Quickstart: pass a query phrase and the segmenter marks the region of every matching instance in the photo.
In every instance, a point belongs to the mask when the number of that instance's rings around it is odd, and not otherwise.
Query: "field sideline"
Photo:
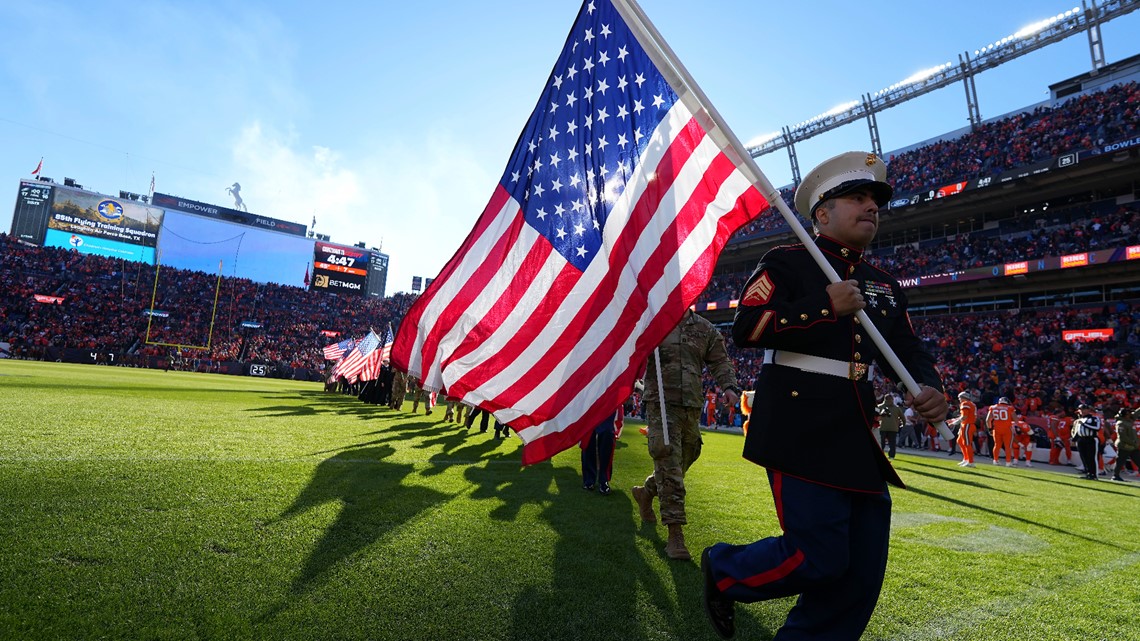
[[[325,394],[316,383],[50,363],[0,362],[0,639],[508,639],[601,640],[716,639],[701,610],[698,563],[668,562],[663,555],[665,528],[641,525],[628,491],[652,469],[642,435],[628,425],[616,452],[613,496],[582,491],[577,449],[546,463],[521,469],[518,439],[501,441],[442,422],[442,407],[429,417],[371,407],[344,396]],[[913,456],[903,451],[895,462],[910,490],[892,490],[895,517],[886,586],[865,640],[1140,640],[1140,483],[1093,482],[1039,468],[956,467],[957,458]],[[709,432],[702,457],[688,474],[689,547],[695,552],[717,541],[746,542],[778,531],[764,471],[740,458],[741,436]],[[792,600],[738,606],[738,639],[771,639]]]

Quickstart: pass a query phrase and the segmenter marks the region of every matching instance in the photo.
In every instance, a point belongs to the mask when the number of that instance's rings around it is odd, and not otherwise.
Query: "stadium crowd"
[[[983,124],[960,137],[948,140],[943,139],[890,156],[887,160],[888,179],[898,195],[914,194],[955,183],[997,174],[1073,151],[1087,150],[1136,135],[1140,114],[1140,85],[1132,81],[1074,97],[1054,105],[1045,105]],[[775,209],[767,209],[737,232],[737,237],[750,237],[787,231],[787,224]],[[790,205],[793,187],[780,189],[785,199]]]
[[[1140,106],[1140,88],[1135,81],[1108,87],[1104,90],[1078,96],[1052,106],[1039,106],[1029,111],[984,124],[956,139],[942,140],[888,158],[888,180],[899,194],[909,194],[952,183],[988,176],[1074,151],[1091,149],[1135,134]]]
[[[1011,219],[1008,224],[982,234],[960,234],[931,239],[922,242],[876,248],[865,253],[870,262],[900,278],[925,276],[978,267],[1140,244],[1140,202],[1123,205],[1100,203],[1075,206],[1030,219]],[[751,271],[715,274],[699,299],[698,304],[736,299]]]
[[[80,253],[68,249],[30,246],[0,233],[0,341],[9,342],[14,357],[42,359],[48,347],[75,348],[122,355],[167,356],[194,360],[202,370],[222,361],[280,363],[293,368],[320,369],[325,364],[320,349],[338,336],[362,336],[371,328],[382,328],[390,321],[396,326],[415,297],[405,293],[382,299],[338,296],[284,285],[268,284],[213,274],[169,268],[160,268],[156,282],[154,266]],[[154,296],[154,316],[147,314]]]

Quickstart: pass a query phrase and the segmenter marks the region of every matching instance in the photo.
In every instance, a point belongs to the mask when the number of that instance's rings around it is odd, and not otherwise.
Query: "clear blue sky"
[[[45,176],[74,178],[89,189],[117,195],[119,189],[147,193],[153,171],[159,191],[221,205],[233,204],[224,187],[239,181],[251,212],[309,224],[338,242],[380,245],[391,257],[388,292],[409,290],[412,275],[434,276],[463,240],[490,196],[580,6],[573,0],[498,0],[430,3],[253,1],[133,2],[111,0],[22,2],[0,0],[0,196],[0,228],[8,232],[18,179],[28,177],[42,155]],[[1080,5],[1073,0],[962,0],[946,4],[896,0],[773,2],[749,0],[643,0],[642,6],[738,137],[745,141],[796,123],[994,41],[1032,23]],[[986,119],[1048,98],[1047,85],[1090,70],[1087,36],[1082,33],[977,77],[981,114]],[[955,85],[879,115],[883,150],[896,149],[967,125],[963,88]],[[870,148],[866,124],[861,121],[797,146],[802,170],[842,150]],[[1140,11],[1102,27],[1108,62],[1140,53]],[[758,160],[776,186],[792,180],[785,151]]]

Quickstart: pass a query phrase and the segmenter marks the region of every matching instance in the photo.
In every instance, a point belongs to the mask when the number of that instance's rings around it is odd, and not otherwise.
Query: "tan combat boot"
[[[642,486],[634,486],[631,491],[633,497],[639,508],[640,517],[644,523],[656,523],[657,519],[652,504],[653,496]]]
[[[665,549],[666,556],[671,559],[676,560],[691,560],[691,555],[685,544],[682,528],[683,524],[668,524],[668,540]]]

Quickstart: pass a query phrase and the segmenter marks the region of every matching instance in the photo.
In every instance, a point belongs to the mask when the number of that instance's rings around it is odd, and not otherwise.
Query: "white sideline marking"
[[[1037,537],[1014,529],[990,525],[975,520],[924,513],[896,513],[892,518],[892,539],[900,541],[923,544],[956,551],[988,553],[1022,554],[1039,553],[1049,547],[1048,543]],[[962,523],[973,527],[963,528],[962,532],[951,536],[941,535],[936,538],[908,535],[906,530],[938,523]]]
[[[1059,594],[1068,594],[1080,586],[1099,585],[1109,575],[1126,570],[1140,564],[1140,553],[1131,553],[1113,559],[1103,564],[1091,567],[1080,573],[1064,574],[1052,580],[1047,586],[1031,587],[1015,595],[972,607],[967,610],[956,610],[942,609],[947,615],[936,618],[917,628],[892,634],[892,641],[921,641],[940,638],[951,638],[964,631],[977,629],[980,622],[1006,618],[1008,612],[1033,608],[1031,601],[1054,597]]]

